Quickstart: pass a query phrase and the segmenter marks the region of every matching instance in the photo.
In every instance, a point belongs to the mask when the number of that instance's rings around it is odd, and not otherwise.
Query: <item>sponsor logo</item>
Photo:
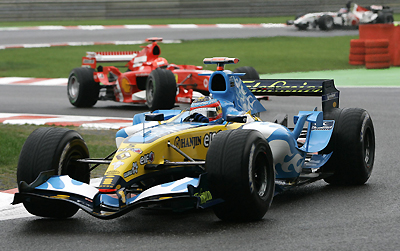
[[[333,121],[328,121],[330,122],[323,122],[323,125],[320,127],[318,127],[314,125],[312,126],[312,130],[332,130],[333,126]]]
[[[139,148],[121,148],[120,150],[119,148],[117,152],[125,152],[130,151],[136,153],[141,154],[144,152]]]
[[[138,173],[138,166],[137,162],[133,162],[135,163],[132,163],[132,169],[124,173],[124,178],[126,178],[130,176]]]
[[[324,95],[322,95],[322,102],[331,101],[329,100],[338,99],[339,97],[339,92],[333,92],[335,93],[331,93]]]
[[[177,97],[177,101],[179,102],[186,103],[190,103],[191,102],[191,98],[181,97]]]
[[[210,192],[211,191],[206,191],[204,192],[196,193],[193,195],[199,198],[200,198],[200,204],[203,204],[207,202],[208,201],[212,200],[212,196]]]
[[[304,92],[321,93],[322,91],[321,87],[320,86],[310,85],[306,82],[300,83],[297,85],[287,85],[287,81],[280,81],[280,80],[268,85],[260,85],[263,83],[260,81],[246,81],[242,82],[251,90],[251,92],[263,93],[274,92]]]
[[[206,88],[208,88],[209,81],[207,78],[203,80],[203,86]]]
[[[83,63],[86,64],[94,64],[95,63],[94,59],[83,59]]]
[[[128,158],[131,157],[130,153],[128,152],[124,152],[119,154],[115,157],[119,160],[123,160]]]
[[[203,143],[204,147],[208,148],[216,134],[221,131],[217,131],[219,132],[211,132],[204,135],[203,139]]]
[[[114,171],[109,171],[104,174],[106,175],[118,175],[121,173],[119,171],[113,170]]]
[[[201,145],[202,139],[201,141],[201,136],[197,136],[186,138],[181,138],[178,136],[177,136],[174,141],[174,145],[178,147],[179,148],[184,148],[191,147],[194,149],[196,146]]]
[[[140,157],[140,164],[142,165],[152,163],[154,160],[155,155],[154,152],[150,152],[150,153],[144,155]]]
[[[115,170],[121,166],[125,164],[124,162],[120,161],[110,164],[114,166],[114,170]]]

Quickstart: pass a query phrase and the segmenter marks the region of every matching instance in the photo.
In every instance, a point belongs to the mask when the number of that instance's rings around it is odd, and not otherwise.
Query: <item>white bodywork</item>
[[[315,28],[319,25],[319,21],[321,17],[326,15],[332,17],[333,21],[333,25],[338,26],[358,26],[359,24],[372,23],[378,18],[378,14],[364,8],[355,4],[354,5],[351,11],[349,11],[345,8],[343,8],[337,12],[325,12],[309,13],[297,18],[293,23],[297,27],[300,29],[305,29],[311,27]]]

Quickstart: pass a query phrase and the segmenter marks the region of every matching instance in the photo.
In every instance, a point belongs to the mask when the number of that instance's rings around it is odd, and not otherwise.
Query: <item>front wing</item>
[[[157,205],[163,208],[168,208],[177,211],[183,211],[195,208],[207,208],[223,201],[219,199],[213,199],[211,194],[207,189],[205,182],[206,173],[197,178],[186,178],[163,184],[152,187],[128,199],[124,189],[120,189],[113,194],[102,193],[95,187],[75,180],[66,175],[59,176],[44,172],[39,175],[36,181],[29,185],[23,181],[19,186],[19,193],[16,193],[12,204],[18,204],[32,199],[39,202],[45,200],[60,200],[75,204],[86,212],[98,218],[105,219],[112,219],[122,215],[138,207],[153,205]]]

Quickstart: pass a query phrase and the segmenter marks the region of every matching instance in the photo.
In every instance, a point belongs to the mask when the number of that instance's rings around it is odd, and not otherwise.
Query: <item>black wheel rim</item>
[[[366,130],[364,138],[363,150],[364,156],[364,161],[366,165],[366,167],[370,169],[372,167],[374,152],[374,144],[371,131],[370,130]]]
[[[68,93],[71,100],[72,101],[76,101],[79,93],[79,87],[80,83],[79,82],[75,76],[71,76],[70,81],[68,83]]]
[[[153,81],[150,80],[148,86],[147,90],[146,91],[146,96],[147,102],[150,106],[153,102],[154,96],[154,88]]]
[[[254,184],[255,191],[257,192],[260,197],[264,197],[267,193],[268,181],[267,166],[266,153],[262,151],[261,151],[256,154],[254,161],[254,164],[252,168],[252,176]]]

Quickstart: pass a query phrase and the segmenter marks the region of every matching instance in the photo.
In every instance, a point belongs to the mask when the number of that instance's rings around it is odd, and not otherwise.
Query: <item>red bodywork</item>
[[[178,88],[178,92],[176,98],[176,102],[185,103],[191,103],[193,96],[193,90],[203,93],[208,93],[208,86],[209,76],[199,76],[198,73],[211,73],[211,71],[203,70],[203,66],[187,65],[178,65],[168,63],[166,59],[160,57],[161,50],[157,42],[162,40],[162,38],[150,38],[145,40],[152,43],[146,46],[140,46],[144,49],[140,51],[116,52],[88,52],[86,57],[82,57],[82,66],[86,67],[90,67],[96,70],[98,62],[128,62],[125,66],[129,67],[127,72],[121,72],[116,66],[99,66],[94,73],[94,80],[104,86],[113,86],[114,98],[115,101],[127,103],[145,103],[146,101],[142,91],[146,91],[146,80],[150,73],[156,68],[161,67],[171,70],[174,74]],[[110,99],[109,94],[106,98],[105,94],[101,99],[105,100]],[[109,77],[112,72],[113,77]]]

